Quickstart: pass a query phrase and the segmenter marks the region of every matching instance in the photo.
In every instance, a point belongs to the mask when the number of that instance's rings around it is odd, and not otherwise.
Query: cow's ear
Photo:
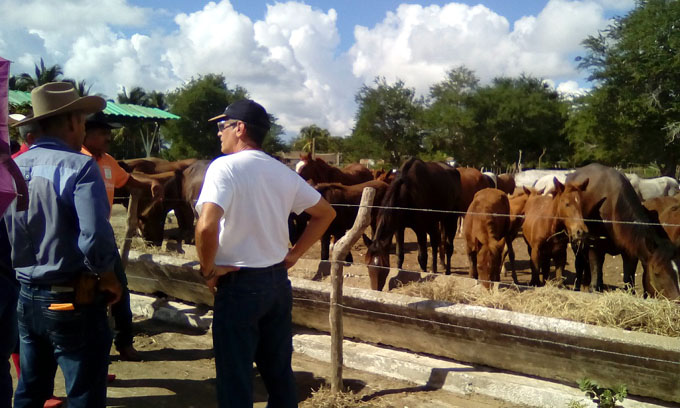
[[[371,246],[372,242],[372,240],[364,233],[363,232],[362,237],[363,241],[365,246],[367,247]]]
[[[531,195],[531,190],[526,186],[522,186],[522,188],[524,192],[527,196]]]
[[[556,178],[558,177],[554,177],[553,180],[556,192],[557,192],[557,194],[564,192],[564,185]]]
[[[579,190],[584,191],[585,191],[589,183],[589,178],[586,178],[582,183],[577,186]]]

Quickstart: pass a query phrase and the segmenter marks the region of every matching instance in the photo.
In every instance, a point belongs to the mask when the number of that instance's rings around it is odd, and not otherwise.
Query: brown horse
[[[635,272],[638,260],[643,264],[643,286],[646,293],[653,296],[661,295],[671,299],[680,298],[679,275],[680,255],[660,226],[650,225],[654,220],[643,206],[627,178],[617,171],[599,164],[591,164],[578,169],[567,177],[567,182],[581,182],[586,179],[590,180],[588,190],[582,194],[582,205],[584,217],[588,219],[586,223],[592,236],[597,237],[587,250],[577,253],[575,265],[576,269],[575,289],[579,290],[582,283],[588,287],[593,270],[597,275],[596,290],[603,290],[602,268],[605,253],[620,254],[623,262],[624,282],[628,287],[635,288]]]
[[[416,234],[418,242],[418,260],[422,270],[427,271],[427,238],[429,234],[432,251],[432,271],[437,272],[437,251],[440,239],[439,226],[441,222],[447,234],[447,241],[452,243],[456,228],[456,215],[445,211],[454,211],[458,206],[460,194],[460,175],[456,169],[433,162],[424,162],[418,159],[411,159],[403,164],[396,178],[389,187],[382,202],[381,207],[397,207],[401,209],[382,208],[378,211],[376,228],[373,234],[373,240],[365,239],[368,248],[366,259],[372,289],[382,290],[389,271],[389,253],[393,236],[396,234],[397,267],[402,268],[404,260],[404,228],[411,228]],[[450,259],[453,252],[453,246],[447,244],[446,272],[450,274]],[[431,210],[436,211],[427,211],[409,210],[404,208]]]
[[[523,187],[509,197],[510,215],[510,224],[506,240],[506,248],[504,251],[503,256],[502,269],[505,270],[504,259],[505,261],[506,256],[509,258],[513,282],[519,284],[517,277],[515,265],[515,255],[513,246],[513,242],[517,237],[523,225],[525,212],[524,210],[526,202],[531,195],[537,193],[533,188]],[[507,271],[505,271],[506,275],[507,277]]]
[[[656,218],[661,224],[664,230],[673,244],[678,248],[680,248],[680,201],[677,196],[660,196],[643,202],[644,207],[650,211],[653,218],[656,213]]]
[[[581,207],[581,195],[586,189],[589,182],[587,178],[576,183],[568,183],[564,185],[554,177],[555,195],[531,195],[526,202],[524,209],[525,219],[522,228],[524,238],[527,244],[530,255],[532,276],[530,284],[536,286],[543,284],[548,280],[551,257],[554,261],[556,270],[556,279],[561,282],[567,256],[567,246],[570,241],[573,247],[580,248],[584,245],[588,230],[584,222]],[[540,280],[539,271],[543,273],[543,281]]]
[[[467,252],[470,264],[470,277],[481,280],[483,286],[488,289],[491,281],[500,281],[501,264],[503,256],[503,250],[505,246],[510,224],[509,216],[510,212],[510,207],[507,194],[495,188],[485,188],[476,193],[465,217],[465,236],[467,247]]]
[[[320,158],[312,159],[310,154],[301,155],[301,160],[304,164],[299,168],[298,172],[302,178],[314,184],[323,183],[331,183],[335,182],[347,185],[353,185],[369,181],[374,179],[373,175],[369,169],[358,163],[350,164],[341,169],[330,165]]]
[[[318,183],[315,188],[334,208],[336,212],[336,217],[321,238],[321,260],[328,260],[331,238],[336,242],[353,226],[358,213],[364,188],[369,187],[376,189],[374,200],[374,207],[371,211],[371,222],[372,230],[375,231],[376,219],[379,205],[382,201],[388,186],[385,182],[377,180],[372,180],[367,182],[350,186],[346,186],[339,183]],[[295,228],[295,232],[291,234],[291,243],[295,244],[306,227],[309,217],[308,213],[303,212],[299,215],[292,214],[293,220],[292,224]],[[346,262],[352,262],[352,255],[348,253]]]

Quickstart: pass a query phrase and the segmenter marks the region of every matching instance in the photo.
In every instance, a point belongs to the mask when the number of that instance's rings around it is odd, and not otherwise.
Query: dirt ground
[[[118,377],[109,387],[109,407],[216,407],[214,383],[215,369],[211,334],[180,330],[150,321],[140,321],[135,324],[136,332],[135,345],[143,354],[146,361],[139,363],[118,361],[113,351],[111,371]],[[345,372],[346,383],[352,390],[362,395],[367,404],[400,407],[509,407],[510,405],[480,397],[471,399],[439,390],[428,390],[406,382],[397,381],[348,368]],[[293,364],[298,384],[299,401],[306,401],[312,393],[328,380],[329,365],[295,353]],[[530,279],[529,259],[524,241],[520,236],[514,243],[519,282],[526,284]],[[452,262],[454,275],[468,276],[468,260],[464,250],[464,240],[460,236],[455,239],[455,250]],[[622,287],[622,269],[619,258],[608,257],[605,263],[605,284]],[[407,230],[406,237],[404,269],[418,271],[416,238],[411,230]],[[115,206],[112,221],[117,237],[123,237],[126,223],[125,209],[121,206]],[[345,274],[345,284],[349,286],[368,288],[367,273]],[[363,264],[366,247],[360,239],[352,248],[355,264]],[[255,371],[256,387],[256,406],[265,406],[266,392]],[[175,254],[175,241],[169,238],[162,248],[146,249],[150,252]],[[565,276],[568,283],[573,282],[573,254],[569,253]],[[182,257],[196,260],[195,247],[184,244]],[[317,243],[304,257],[308,259],[320,259],[320,244]],[[166,228],[166,236],[171,237],[177,232],[175,223],[170,222]],[[58,373],[57,395],[64,395],[63,380]],[[137,238],[132,247],[144,251],[146,246]],[[396,256],[391,254],[391,265],[396,266]],[[506,282],[512,282],[509,274],[501,279]],[[639,266],[637,280],[641,281],[641,270]],[[427,266],[431,269],[431,253]]]
[[[178,328],[151,320],[136,320],[134,324],[135,333],[135,345],[145,360],[141,362],[130,362],[120,361],[112,347],[112,360],[109,372],[116,375],[116,379],[109,385],[107,407],[144,408],[205,408],[216,407],[215,366],[211,333]],[[403,381],[394,380],[357,370],[345,368],[342,372],[346,387],[365,401],[364,406],[391,407],[448,407],[483,408],[514,407],[508,404],[482,396],[462,396],[436,389],[430,389]],[[305,406],[304,401],[309,399],[311,394],[329,381],[330,365],[295,352],[293,359],[299,401]],[[255,407],[265,407],[267,398],[266,390],[256,370],[254,370],[255,387],[254,392]],[[55,396],[65,397],[63,375],[58,371],[55,386]]]

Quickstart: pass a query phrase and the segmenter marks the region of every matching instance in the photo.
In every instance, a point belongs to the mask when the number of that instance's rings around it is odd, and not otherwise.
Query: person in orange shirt
[[[86,134],[81,152],[94,158],[100,169],[105,185],[109,203],[112,208],[115,188],[127,187],[142,189],[150,189],[154,199],[161,199],[163,194],[163,187],[157,180],[146,178],[137,174],[127,173],[108,152],[111,136],[111,130],[121,126],[109,122],[101,111],[88,117],[86,121]],[[125,272],[119,255],[114,266],[114,270],[123,287],[123,294],[119,302],[113,305],[111,310],[115,323],[116,335],[114,342],[122,360],[131,361],[141,361],[141,357],[133,345],[132,322],[132,315],[130,307],[130,297]]]

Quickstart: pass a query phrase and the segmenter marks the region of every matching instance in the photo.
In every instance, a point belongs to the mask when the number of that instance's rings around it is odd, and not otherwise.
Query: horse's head
[[[585,240],[588,234],[588,229],[583,219],[582,204],[581,194],[588,187],[589,179],[577,184],[569,181],[565,186],[554,177],[555,193],[555,199],[557,202],[557,211],[556,216],[563,222],[568,234],[570,241],[575,248],[582,248],[585,243]]]
[[[390,266],[389,255],[391,240],[385,245],[381,240],[370,240],[364,233],[363,238],[364,242],[367,247],[367,252],[365,257],[365,261],[368,267],[368,272],[370,281],[371,289],[381,291],[385,285],[386,279],[389,273]]]
[[[643,286],[646,293],[655,297],[662,296],[672,300],[680,300],[680,254],[677,249],[669,243],[664,243],[655,250],[650,258],[643,276]]]

